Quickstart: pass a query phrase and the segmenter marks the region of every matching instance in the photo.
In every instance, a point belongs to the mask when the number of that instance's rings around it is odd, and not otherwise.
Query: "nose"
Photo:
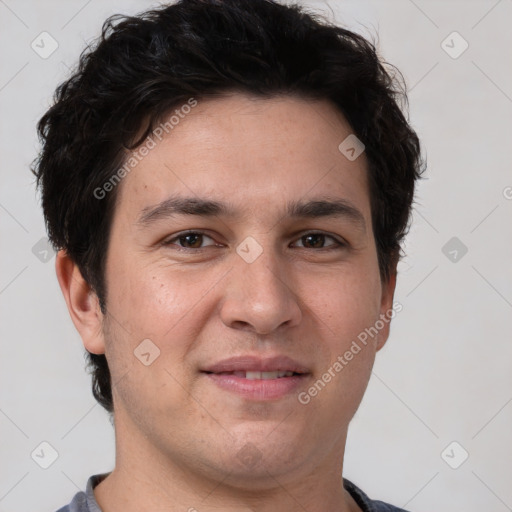
[[[269,334],[285,326],[292,327],[299,325],[302,318],[302,311],[300,304],[290,272],[285,268],[286,263],[281,260],[278,254],[269,249],[265,249],[255,261],[249,262],[234,253],[235,264],[227,279],[220,313],[223,323],[230,328],[249,330],[261,335]]]

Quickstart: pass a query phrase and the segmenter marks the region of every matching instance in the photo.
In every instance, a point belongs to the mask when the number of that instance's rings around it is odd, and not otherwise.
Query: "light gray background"
[[[512,348],[511,337],[512,285],[511,188],[512,30],[512,0],[432,1],[422,0],[306,2],[306,3],[312,8],[363,34],[378,32],[380,53],[404,73],[410,92],[410,117],[422,140],[428,160],[426,179],[419,184],[412,228],[406,242],[407,257],[400,263],[396,299],[403,304],[403,311],[394,319],[388,345],[379,353],[367,394],[350,428],[344,473],[370,495],[414,511],[512,511]],[[36,153],[35,123],[47,108],[56,85],[63,80],[87,42],[98,35],[102,21],[113,12],[136,13],[158,3],[114,0],[65,1],[0,0],[0,35],[2,63],[0,70],[0,144],[1,164],[0,219],[2,246],[0,274],[1,344],[0,426],[1,430],[0,511],[54,510],[68,502],[91,474],[111,470],[114,461],[113,430],[106,415],[92,397],[80,339],[71,322],[54,273],[55,257],[44,264],[31,249],[46,234],[29,166]],[[32,460],[31,453],[44,440],[58,451],[58,459],[45,471]],[[49,32],[60,47],[44,60],[30,46],[43,30]],[[455,60],[440,45],[455,30],[470,44],[467,50]],[[468,248],[468,253],[454,263],[441,250],[455,236]],[[452,35],[446,42],[453,54],[462,48],[463,41]],[[449,467],[460,461],[464,449],[470,456],[457,470]],[[440,453],[455,440],[459,444],[445,452],[444,460]]]

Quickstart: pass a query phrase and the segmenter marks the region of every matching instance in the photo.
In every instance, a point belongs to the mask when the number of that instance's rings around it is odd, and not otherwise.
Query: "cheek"
[[[117,267],[111,275],[108,310],[108,327],[105,332],[108,359],[114,390],[114,398],[123,409],[132,411],[136,422],[149,430],[153,427],[145,422],[147,413],[155,414],[161,408],[161,414],[175,414],[177,418],[189,405],[185,399],[181,385],[186,385],[187,373],[186,356],[190,345],[197,336],[195,330],[200,329],[200,322],[196,322],[197,315],[189,314],[195,312],[194,305],[198,296],[195,279],[185,278],[186,272],[176,272],[176,269],[138,266],[128,261]],[[163,401],[155,400],[155,396],[166,397]]]
[[[323,363],[318,369],[315,382],[299,396],[299,402],[310,409],[314,421],[323,424],[348,424],[359,406],[367,386],[375,358],[377,338],[365,337],[365,330],[374,324],[379,317],[379,302],[376,289],[371,280],[366,281],[361,277],[358,281],[351,282],[347,279],[333,284],[318,296],[312,307],[317,318],[319,327],[324,333],[322,343],[318,347],[319,352],[324,352]]]
[[[180,404],[183,398],[181,389],[173,379],[184,384],[190,377],[187,357],[200,336],[206,322],[214,313],[215,304],[212,286],[222,278],[223,273],[192,272],[171,264],[161,263],[141,266],[129,261],[119,265],[111,275],[110,304],[106,304],[110,316],[109,331],[106,335],[107,357],[113,378],[120,381],[119,393],[127,401],[134,401],[139,394],[144,402],[152,392],[162,393],[167,396],[169,404]],[[158,356],[150,366],[144,366],[136,356],[143,341],[149,339],[157,348],[149,344],[150,353],[153,349]]]
[[[355,272],[347,270],[320,280],[312,280],[309,284],[305,283],[306,288],[317,290],[308,303],[323,327],[332,348],[341,351],[354,340],[368,327],[372,325],[379,318],[381,290],[380,280],[374,272]]]
[[[140,265],[134,260],[125,260],[112,272],[109,292],[110,302],[108,306],[109,312],[125,325],[128,331],[135,337],[153,337],[160,340],[171,330],[180,328],[187,322],[190,312],[195,308],[198,298],[204,295],[208,289],[209,284],[200,273],[179,269],[176,265],[168,264],[152,264]]]

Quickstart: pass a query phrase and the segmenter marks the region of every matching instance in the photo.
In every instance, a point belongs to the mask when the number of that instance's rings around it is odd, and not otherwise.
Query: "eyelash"
[[[163,241],[161,245],[167,246],[176,245],[176,251],[193,252],[200,252],[208,247],[194,248],[180,247],[173,243],[173,242],[189,235],[200,235],[209,238],[213,240],[213,238],[204,232],[200,231],[189,230],[179,233],[172,238]],[[298,240],[310,235],[321,235],[334,241],[334,244],[326,247],[322,247],[314,250],[319,251],[325,251],[346,248],[347,244],[337,239],[333,236],[323,232],[309,231],[303,234]],[[298,247],[302,249],[309,249],[304,247]]]

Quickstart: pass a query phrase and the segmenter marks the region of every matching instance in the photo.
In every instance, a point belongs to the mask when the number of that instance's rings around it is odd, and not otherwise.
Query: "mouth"
[[[269,358],[263,358],[255,356],[243,356],[227,359],[204,369],[200,372],[218,389],[235,394],[249,400],[263,401],[283,399],[303,387],[312,374],[308,368],[285,356],[280,356]]]

